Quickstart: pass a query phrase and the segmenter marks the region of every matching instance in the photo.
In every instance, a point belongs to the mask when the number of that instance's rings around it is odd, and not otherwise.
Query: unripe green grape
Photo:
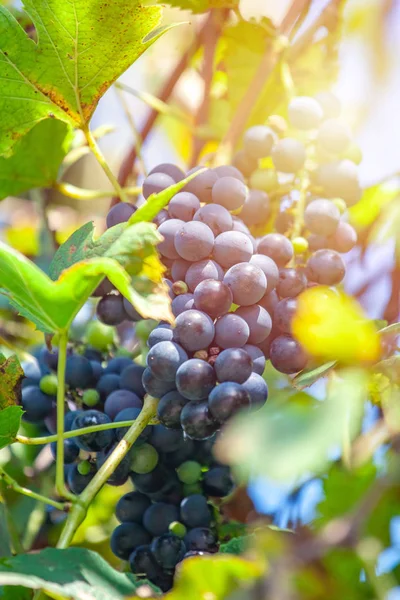
[[[78,472],[82,475],[88,475],[91,469],[90,462],[86,460],[81,462],[80,462],[77,467]]]
[[[136,322],[135,329],[135,333],[137,338],[143,342],[147,342],[149,335],[153,329],[157,326],[157,322],[151,319],[141,320]]]
[[[201,485],[197,482],[193,484],[184,484],[183,487],[183,492],[185,496],[189,496],[195,494],[202,494],[202,489]]]
[[[41,378],[39,385],[41,391],[47,395],[55,395],[57,394],[57,390],[58,384],[57,377],[56,375],[50,374],[51,375],[46,375]]]
[[[188,484],[193,484],[197,482],[201,478],[202,472],[201,466],[198,462],[189,460],[183,463],[176,469],[178,477],[183,483]]]
[[[308,249],[308,245],[309,247],[308,241],[303,237],[297,237],[292,240],[292,242],[293,248],[296,255],[302,254],[306,252]]]
[[[170,522],[169,529],[170,532],[178,537],[182,538],[186,535],[187,531],[187,529],[184,524],[178,521],[175,521],[171,523]]]
[[[86,338],[89,345],[96,349],[100,351],[105,351],[113,344],[115,337],[115,329],[98,321],[93,321],[88,324],[86,331]]]
[[[150,473],[156,467],[159,458],[157,450],[149,444],[145,443],[140,446],[134,450],[131,463],[131,468],[135,473],[142,474]]]
[[[116,351],[114,356],[117,357],[125,357],[132,358],[132,352],[126,348],[122,347],[119,347]]]
[[[344,200],[340,198],[334,198],[333,200],[332,198],[332,203],[335,204],[341,214],[342,214],[347,211],[347,206]]]
[[[250,186],[251,188],[260,190],[268,193],[275,189],[278,185],[278,177],[276,171],[272,169],[258,169],[253,172],[250,178]]]
[[[88,389],[86,390],[85,390],[82,397],[82,401],[86,406],[91,407],[95,406],[99,403],[100,399],[100,395],[96,389]]]

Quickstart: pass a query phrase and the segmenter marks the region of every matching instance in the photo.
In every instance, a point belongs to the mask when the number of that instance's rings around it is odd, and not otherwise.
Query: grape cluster
[[[130,480],[134,489],[121,497],[116,507],[116,515],[120,523],[113,532],[110,542],[112,550],[117,557],[128,560],[133,574],[145,577],[164,590],[171,589],[175,565],[187,556],[218,551],[218,532],[216,526],[221,520],[216,501],[232,493],[234,483],[229,467],[219,464],[212,454],[215,435],[204,441],[197,441],[187,438],[181,429],[170,429],[161,424],[145,427],[131,449],[107,481],[108,485],[121,486]],[[145,369],[126,356],[112,357],[87,345],[81,354],[71,350],[67,358],[66,377],[68,410],[65,415],[65,432],[91,426],[136,419],[140,413],[145,392],[141,381]],[[23,418],[54,434],[56,426],[55,397],[57,390],[57,350],[53,353],[43,346],[35,354],[37,360],[23,363],[25,374],[22,384],[22,406],[25,412]],[[65,475],[69,489],[77,495],[82,492],[126,432],[126,427],[81,434],[64,440]],[[57,450],[55,441],[50,448],[55,459]]]

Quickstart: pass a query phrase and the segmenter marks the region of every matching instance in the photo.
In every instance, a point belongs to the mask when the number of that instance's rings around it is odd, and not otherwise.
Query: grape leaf
[[[305,370],[300,373],[293,378],[292,383],[293,386],[298,389],[303,389],[306,387],[310,386],[314,383],[319,379],[327,374],[337,363],[337,361],[331,361],[310,370]]]
[[[173,7],[179,8],[183,10],[189,10],[195,13],[200,13],[205,12],[211,9],[219,9],[228,7],[229,8],[233,8],[239,4],[239,0],[162,0],[161,4],[167,4]]]
[[[221,544],[220,549],[220,553],[225,553],[239,555],[243,553],[249,546],[252,541],[254,541],[254,535],[241,535],[243,536],[236,537],[232,539],[225,543]]]
[[[38,38],[37,44],[29,37],[7,9],[0,6],[0,78],[2,82],[0,90],[0,111],[2,115],[0,126],[0,154],[10,153],[13,145],[38,122],[49,117],[56,117],[76,127],[86,127],[101,97],[112,84],[155,40],[163,34],[169,27],[154,29],[158,24],[161,16],[161,7],[143,6],[140,0],[107,0],[87,0],[83,2],[76,0],[24,0],[24,7],[33,20]]]
[[[121,600],[134,593],[139,586],[131,575],[116,571],[98,554],[90,550],[82,548],[61,549],[47,548],[41,551],[31,554],[18,555],[12,558],[4,558],[0,560],[0,585],[17,586],[23,586],[30,589],[42,589],[52,597],[74,600]]]
[[[31,261],[21,254],[0,242],[0,264],[1,286],[8,291],[11,304],[24,316],[33,322],[42,332],[49,333],[67,329],[81,307],[105,276],[110,280],[113,284],[137,309],[145,317],[173,321],[166,291],[160,287],[160,296],[156,305],[152,306],[152,299],[147,296],[142,298],[138,292],[132,288],[130,276],[116,260],[103,257],[95,258],[79,262],[64,270],[57,281],[53,281]]]
[[[60,165],[68,150],[72,139],[72,130],[66,123],[52,119],[45,119],[32,128],[29,132],[16,143],[13,154],[8,158],[0,157],[0,200],[10,195],[15,195],[33,188],[49,187],[56,181]]]
[[[24,373],[17,356],[13,355],[6,359],[1,353],[0,356],[0,411],[8,406],[16,405],[20,392],[21,381],[24,376]]]
[[[8,406],[8,407],[0,411],[0,449],[5,447],[14,442],[20,426],[21,419],[23,412],[22,408],[18,406]]]

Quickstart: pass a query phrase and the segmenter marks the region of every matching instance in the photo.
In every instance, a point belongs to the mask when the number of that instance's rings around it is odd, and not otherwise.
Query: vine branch
[[[68,503],[59,502],[31,490],[22,486],[15,480],[9,475],[0,467],[0,478],[8,487],[12,489],[16,492],[31,498],[52,506],[62,511],[66,510],[68,507]]]

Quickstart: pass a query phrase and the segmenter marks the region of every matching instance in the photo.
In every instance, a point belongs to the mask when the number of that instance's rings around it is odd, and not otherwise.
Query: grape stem
[[[124,427],[131,427],[137,420],[126,420],[128,421],[115,422],[96,425],[65,432],[63,434],[62,439],[68,439],[80,436],[85,434]],[[43,445],[57,441],[59,435],[55,434],[54,435],[44,436],[35,438],[31,438],[19,435],[16,438],[15,443],[21,443],[27,445]]]
[[[304,214],[306,197],[307,191],[309,184],[309,179],[306,173],[303,173],[301,177],[301,183],[299,191],[300,193],[298,201],[295,208],[295,219],[292,231],[291,238],[292,240],[301,235],[304,223]]]
[[[121,186],[114,174],[112,172],[90,129],[86,125],[83,129],[88,145],[95,157],[107,176],[114,188],[117,195],[122,202],[128,202],[128,197],[125,191]]]
[[[7,487],[11,488],[16,492],[31,498],[52,506],[59,510],[63,511],[67,508],[68,504],[56,501],[41,494],[35,492],[29,489],[22,486],[15,480],[9,475],[0,467],[0,480],[4,481]]]
[[[73,508],[70,512],[57,545],[57,548],[65,549],[69,546],[77,529],[85,518],[89,506],[96,495],[118,466],[130,449],[141,433],[155,415],[158,400],[146,394],[143,407],[137,419],[125,435],[85,489],[80,496],[76,498]]]
[[[75,497],[66,489],[64,475],[64,416],[65,394],[65,378],[67,354],[68,331],[60,332],[59,339],[59,349],[57,375],[58,382],[57,393],[57,423],[56,446],[56,489],[59,496],[73,501]]]
[[[91,200],[110,197],[113,193],[108,190],[95,190],[83,189],[66,182],[56,182],[53,187],[55,189],[67,197],[80,200]],[[124,193],[129,196],[138,196],[141,192],[141,187],[128,187],[123,189]]]

